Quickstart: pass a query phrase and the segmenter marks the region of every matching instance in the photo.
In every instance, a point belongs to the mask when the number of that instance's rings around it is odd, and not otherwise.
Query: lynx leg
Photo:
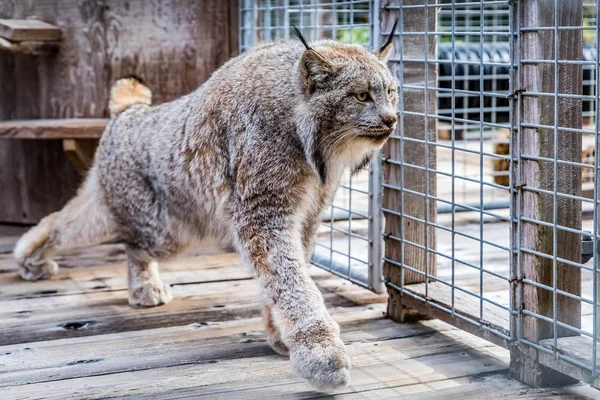
[[[278,324],[284,343],[289,347],[290,358],[296,369],[318,389],[327,389],[347,386],[350,380],[350,361],[339,335],[339,326],[327,312],[323,299],[315,283],[308,274],[304,250],[301,241],[301,233],[293,231],[293,223],[282,219],[268,209],[257,208],[249,215],[239,216],[238,242],[245,257],[252,265],[255,272],[263,287],[271,305],[271,312]],[[255,212],[260,218],[255,217]]]
[[[275,321],[272,314],[271,305],[265,304],[263,309],[263,313],[265,324],[265,330],[266,334],[267,342],[272,348],[276,352],[281,355],[288,356],[290,351],[283,341],[280,330]]]
[[[76,197],[71,200],[61,211],[48,215],[36,226],[23,235],[16,244],[13,254],[19,264],[21,277],[26,280],[48,279],[58,271],[58,265],[51,259],[57,250],[89,246],[101,243],[116,238],[116,227],[111,212],[105,203],[101,189],[99,185],[96,172],[92,169],[89,173],[88,177]]]
[[[135,247],[127,246],[128,266],[128,275],[129,285],[128,289],[129,297],[129,304],[133,306],[140,306],[151,307],[169,303],[173,299],[168,286],[164,284],[160,278],[158,271],[158,262],[147,257],[145,252],[134,248]]]

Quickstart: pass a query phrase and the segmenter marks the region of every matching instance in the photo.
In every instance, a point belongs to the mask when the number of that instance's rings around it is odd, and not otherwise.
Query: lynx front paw
[[[313,386],[319,390],[327,390],[345,387],[349,385],[351,364],[349,358],[346,354],[343,342],[339,338],[323,341],[312,341],[293,346],[291,353],[291,359],[294,365],[297,369]]]
[[[152,307],[164,304],[168,304],[172,299],[169,287],[161,282],[145,281],[129,289],[129,305],[136,306]]]
[[[58,267],[57,263],[51,260],[41,263],[31,264],[27,263],[23,263],[19,264],[19,271],[21,278],[25,280],[32,281],[48,279],[55,275],[58,271]]]

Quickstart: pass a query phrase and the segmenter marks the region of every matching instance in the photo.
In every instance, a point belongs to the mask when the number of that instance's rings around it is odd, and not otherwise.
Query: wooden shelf
[[[107,119],[41,119],[37,120],[12,120],[0,122],[0,139],[99,139],[104,131],[109,120]]]

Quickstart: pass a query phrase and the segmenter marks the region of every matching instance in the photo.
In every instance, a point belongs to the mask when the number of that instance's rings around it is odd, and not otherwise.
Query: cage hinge
[[[593,258],[594,252],[594,245],[592,236],[582,235],[581,246],[581,263],[584,264],[588,262],[589,260]],[[600,252],[600,242],[597,246],[597,251]],[[591,234],[591,232],[585,231],[587,232]]]

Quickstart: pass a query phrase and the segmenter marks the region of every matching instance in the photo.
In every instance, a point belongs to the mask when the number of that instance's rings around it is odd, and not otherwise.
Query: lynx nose
[[[389,128],[392,128],[395,123],[396,123],[397,119],[396,115],[390,114],[391,115],[386,115],[382,117],[382,121],[384,125],[385,125]]]

